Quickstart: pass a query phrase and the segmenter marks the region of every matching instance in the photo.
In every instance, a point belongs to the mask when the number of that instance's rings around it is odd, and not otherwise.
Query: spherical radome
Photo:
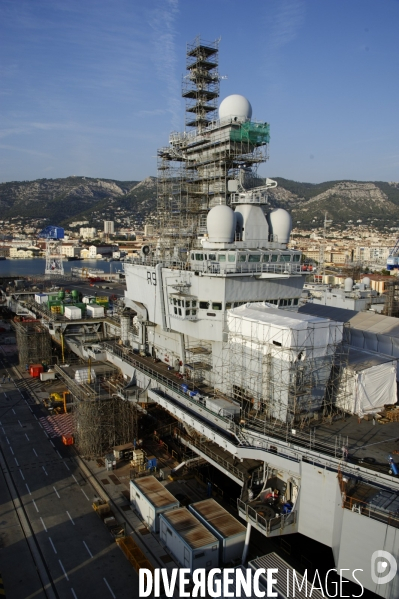
[[[351,292],[353,288],[353,279],[349,277],[347,277],[344,281],[344,291],[347,292]]]
[[[226,205],[217,205],[210,210],[207,216],[207,228],[209,239],[209,241],[231,243],[234,239],[234,230],[235,222],[233,209]]]
[[[274,241],[285,244],[288,243],[290,235],[292,228],[292,222],[291,215],[285,210],[281,208],[277,208],[270,212],[267,216],[269,227],[269,231],[274,237]]]
[[[225,98],[220,105],[219,110],[219,119],[230,118],[236,118],[239,120],[247,120],[251,118],[252,114],[252,108],[250,102],[243,96],[238,94],[234,94]]]
[[[364,284],[367,286],[370,286],[371,282],[371,279],[368,277],[363,277],[362,282]]]

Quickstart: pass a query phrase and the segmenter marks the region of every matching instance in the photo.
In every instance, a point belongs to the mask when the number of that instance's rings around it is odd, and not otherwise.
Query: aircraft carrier
[[[297,311],[304,281],[300,252],[288,247],[291,229],[291,217],[284,209],[270,209],[267,192],[278,184],[258,177],[257,168],[267,160],[270,134],[269,123],[253,119],[251,103],[243,95],[230,95],[219,104],[218,42],[206,42],[198,38],[187,46],[187,72],[182,90],[186,103],[186,124],[184,132],[171,133],[168,145],[158,150],[158,203],[159,237],[141,248],[140,256],[124,264],[126,291],[113,315],[76,321],[46,315],[44,322],[54,339],[93,364],[101,360],[123,373],[123,382],[117,393],[144,410],[146,404],[157,404],[175,420],[170,427],[174,438],[241,486],[236,508],[247,527],[247,548],[253,527],[268,538],[299,532],[333,549],[336,570],[344,570],[343,577],[356,582],[353,572],[364,587],[382,597],[399,597],[399,579],[397,575],[385,583],[372,564],[376,550],[386,552],[398,559],[399,482],[388,462],[387,440],[399,435],[395,421],[383,427],[363,418],[369,408],[364,402],[358,413],[349,415],[345,397],[351,393],[346,378],[349,351],[347,324]],[[64,368],[56,368],[73,394],[80,395]],[[41,311],[32,301],[26,308],[34,315]],[[373,463],[386,463],[386,467],[376,468]]]

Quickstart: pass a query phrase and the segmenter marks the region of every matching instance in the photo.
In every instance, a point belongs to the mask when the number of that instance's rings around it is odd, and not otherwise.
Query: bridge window
[[[218,256],[219,262],[225,262],[226,260],[226,255],[224,254],[219,254]]]
[[[272,262],[277,262],[278,260],[278,255],[276,254],[272,254],[271,259]]]
[[[239,262],[245,262],[246,260],[246,254],[239,254]]]
[[[209,302],[205,301],[200,301],[199,304],[200,309],[208,309],[209,307]]]
[[[294,262],[298,262],[300,261],[301,255],[299,254],[294,254],[293,256],[293,260]]]
[[[288,254],[282,254],[280,257],[280,261],[283,262],[290,262],[291,260],[291,256]]]
[[[270,254],[263,254],[262,261],[265,262],[269,262],[270,260]]]
[[[202,261],[203,259],[203,254],[195,254],[196,260],[198,261]]]
[[[250,262],[260,262],[260,255],[251,255],[250,253],[248,260]]]
[[[209,254],[209,260],[217,261],[216,260],[216,255],[214,254]]]
[[[222,310],[222,303],[220,302],[213,302],[212,305],[212,309],[215,310]]]
[[[235,262],[236,258],[236,254],[234,253],[229,253],[228,256],[228,261],[231,262]]]

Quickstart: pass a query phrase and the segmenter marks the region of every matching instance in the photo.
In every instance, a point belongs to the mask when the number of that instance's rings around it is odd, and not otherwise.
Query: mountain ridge
[[[113,220],[117,212],[127,220],[131,216],[136,225],[155,216],[156,206],[156,177],[150,176],[140,181],[120,181],[111,179],[71,176],[66,178],[50,179],[39,179],[32,181],[9,182],[0,184],[0,209],[3,219],[16,218],[46,220],[55,225],[67,226],[73,221],[84,219],[94,224],[104,220]],[[273,207],[283,207],[291,212],[294,225],[300,228],[310,228],[320,226],[324,219],[325,211],[334,223],[342,225],[351,221],[372,224],[378,228],[385,228],[394,221],[399,208],[399,183],[394,182],[341,180],[331,181],[315,184],[275,177],[279,187],[269,190],[269,204]]]

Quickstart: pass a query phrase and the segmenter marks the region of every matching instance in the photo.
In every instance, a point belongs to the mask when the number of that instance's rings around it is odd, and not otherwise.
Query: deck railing
[[[260,515],[257,510],[252,507],[241,500],[237,498],[237,509],[245,514],[247,519],[256,525],[259,530],[263,531],[266,535],[277,529],[283,529],[289,525],[296,523],[296,510],[288,514],[276,514],[276,516],[270,519],[267,519]]]

